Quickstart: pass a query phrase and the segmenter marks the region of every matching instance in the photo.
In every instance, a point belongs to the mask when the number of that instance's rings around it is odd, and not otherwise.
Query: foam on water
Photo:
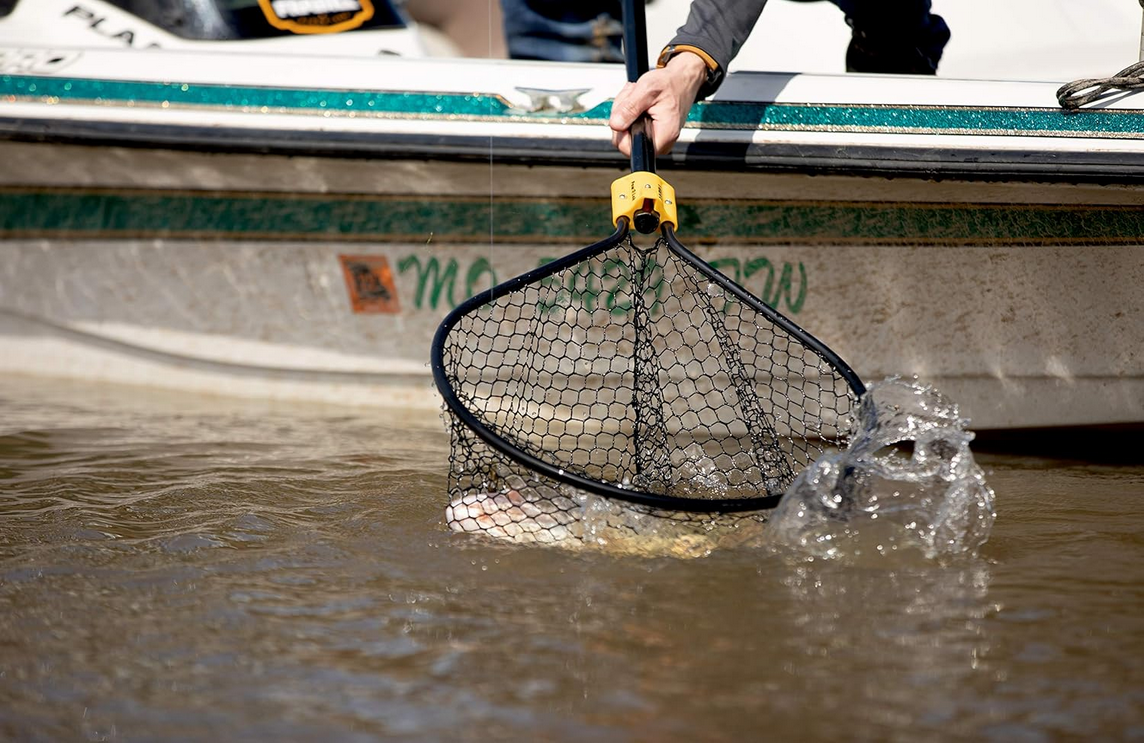
[[[956,404],[930,386],[893,377],[871,386],[861,402],[856,430],[848,449],[821,457],[796,478],[769,520],[768,541],[774,546],[810,557],[846,561],[862,561],[891,555],[920,554],[931,559],[974,554],[988,538],[995,516],[994,496],[969,448],[972,435]]]

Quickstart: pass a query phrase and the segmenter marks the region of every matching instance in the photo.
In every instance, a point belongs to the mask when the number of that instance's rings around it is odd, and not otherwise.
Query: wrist
[[[663,67],[676,77],[686,84],[693,93],[697,93],[707,80],[709,72],[708,66],[701,57],[688,51],[683,51],[671,57]]]
[[[722,68],[716,60],[702,48],[688,44],[672,44],[663,49],[658,57],[657,67],[670,70],[674,76],[678,75],[690,83],[694,83],[691,89],[696,93],[696,99],[703,98],[714,92],[721,84],[724,72]]]

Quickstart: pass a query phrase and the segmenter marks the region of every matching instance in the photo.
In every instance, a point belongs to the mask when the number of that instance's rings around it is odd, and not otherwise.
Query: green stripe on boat
[[[610,113],[611,103],[606,101],[588,110],[574,113],[521,113],[500,95],[420,92],[349,91],[168,82],[128,81],[12,75],[0,75],[0,99],[224,109],[274,112],[289,111],[403,118],[440,118],[476,120],[514,119],[603,125]],[[1138,111],[1090,110],[1067,112],[1057,108],[914,106],[904,105],[808,104],[711,101],[694,106],[688,118],[691,125],[722,129],[784,131],[848,131],[974,135],[1044,136],[1144,138],[1144,113]]]
[[[610,207],[606,199],[499,199],[452,197],[428,200],[400,197],[151,191],[0,188],[0,239],[32,236],[62,238],[154,236],[158,237],[272,240],[286,239],[397,242],[487,242],[491,237],[498,241],[584,244],[610,233]],[[1144,210],[1127,206],[1022,206],[987,204],[930,204],[858,202],[778,202],[711,199],[693,201],[680,207],[680,221],[689,242],[735,244],[902,244],[935,245],[1138,244],[1144,240]]]

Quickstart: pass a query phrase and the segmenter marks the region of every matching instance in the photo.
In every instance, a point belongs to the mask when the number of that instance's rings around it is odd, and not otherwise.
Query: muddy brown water
[[[1139,432],[1121,431],[1096,448],[1051,441],[977,451],[997,496],[997,522],[979,557],[944,564],[893,561],[859,567],[797,561],[754,549],[732,549],[691,560],[496,544],[446,530],[444,518],[448,439],[435,415],[264,403],[9,378],[0,382],[0,738],[15,740],[549,740],[553,741],[776,740],[1144,740],[1144,478]]]

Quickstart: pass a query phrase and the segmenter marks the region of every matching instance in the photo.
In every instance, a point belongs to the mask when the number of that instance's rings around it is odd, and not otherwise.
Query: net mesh
[[[706,275],[677,243],[662,237],[649,249],[636,246],[628,235],[618,234],[544,276],[493,290],[459,309],[438,335],[439,383],[446,381],[452,448],[447,521],[452,529],[529,542],[590,541],[599,526],[638,533],[672,524],[707,529],[716,521],[759,520],[758,509],[772,506],[804,467],[828,449],[846,444],[858,396],[837,364],[812,346],[817,343],[737,288]],[[593,509],[607,513],[594,524],[589,516]]]

